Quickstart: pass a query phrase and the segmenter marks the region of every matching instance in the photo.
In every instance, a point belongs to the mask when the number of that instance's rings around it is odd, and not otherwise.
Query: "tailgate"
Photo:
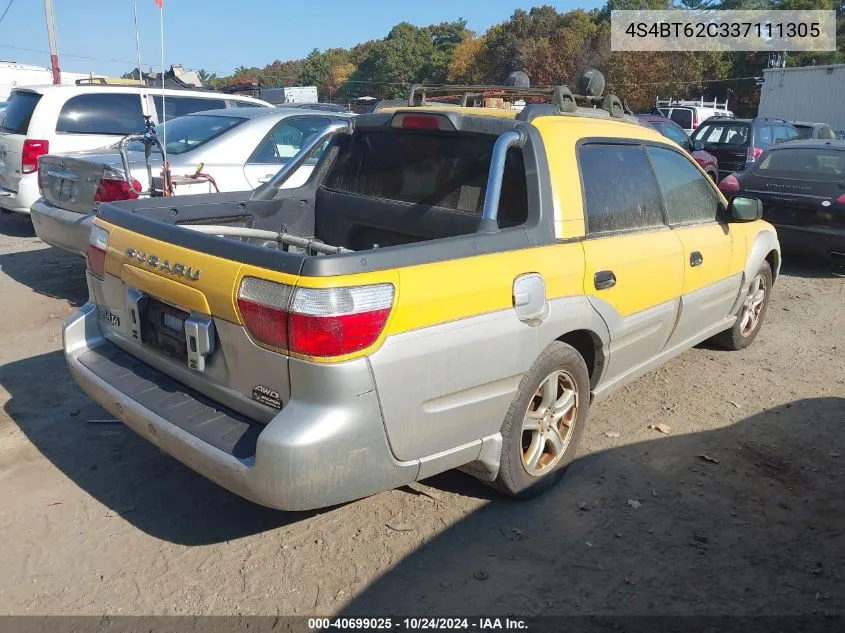
[[[44,199],[52,205],[72,212],[85,213],[91,212],[94,206],[95,196],[106,166],[102,163],[67,156],[55,155],[46,155],[39,158],[39,175]]]
[[[100,326],[105,336],[143,361],[213,399],[260,422],[267,422],[290,398],[287,355],[257,345],[243,326],[235,298],[244,265],[236,261],[165,242],[121,227],[98,222],[110,231],[103,281],[92,279],[92,296],[99,308]],[[268,272],[278,280],[295,286],[297,276]],[[173,231],[188,231],[169,227]]]
[[[17,134],[8,134],[0,133],[0,187],[16,192],[18,191],[21,177],[21,167],[22,149],[25,138],[25,136]]]
[[[725,172],[729,173],[743,170],[746,164],[747,158],[747,146],[737,145],[705,145],[705,150],[717,158],[719,173]]]
[[[808,177],[800,179],[761,176],[757,169],[744,179],[744,191],[762,200],[764,209],[764,218],[773,224],[785,226],[808,226],[830,228],[845,230],[845,214],[841,203],[836,202],[836,198],[842,194],[843,187],[837,180],[828,182],[812,180]]]

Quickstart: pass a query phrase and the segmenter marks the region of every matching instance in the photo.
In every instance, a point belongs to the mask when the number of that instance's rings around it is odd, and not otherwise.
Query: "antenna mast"
[[[53,0],[44,0],[44,4],[48,36],[50,52],[50,56],[52,71],[53,84],[58,85],[61,83],[61,77],[58,58],[53,11]]]

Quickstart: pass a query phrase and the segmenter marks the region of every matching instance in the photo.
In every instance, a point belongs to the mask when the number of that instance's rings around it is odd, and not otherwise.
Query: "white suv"
[[[656,108],[662,116],[670,119],[684,129],[688,135],[692,134],[702,122],[712,117],[734,118],[734,113],[727,109],[727,100],[720,103],[715,98],[712,102],[701,99],[697,100],[676,100],[672,99],[662,100],[658,98],[656,102]]]
[[[49,153],[62,153],[103,147],[115,142],[125,135],[143,132],[145,113],[150,114],[156,123],[193,112],[230,107],[273,107],[269,103],[249,97],[202,91],[99,85],[86,84],[24,87],[12,90],[0,129],[0,206],[3,210],[28,213],[32,204],[40,197],[37,179],[37,157]]]

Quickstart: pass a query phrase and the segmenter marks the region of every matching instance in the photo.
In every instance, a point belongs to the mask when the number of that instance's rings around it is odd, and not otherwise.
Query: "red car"
[[[642,114],[637,117],[642,124],[649,126],[684,148],[714,181],[718,183],[718,163],[716,157],[702,149],[699,143],[694,144],[684,130],[675,122],[667,118],[658,115]]]

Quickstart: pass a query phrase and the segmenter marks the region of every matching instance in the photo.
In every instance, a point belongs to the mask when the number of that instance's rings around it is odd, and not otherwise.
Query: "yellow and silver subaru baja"
[[[205,195],[104,204],[99,209],[88,252],[90,300],[64,326],[64,347],[72,375],[95,400],[156,446],[224,487],[261,504],[293,511],[346,502],[459,467],[513,495],[530,496],[551,486],[575,456],[591,403],[695,344],[712,337],[734,350],[752,343],[761,326],[781,258],[775,230],[760,219],[759,201],[736,197],[729,205],[708,177],[680,147],[626,115],[616,97],[574,97],[567,89],[451,88],[465,105],[482,93],[506,98],[547,97],[551,102],[515,110],[431,103],[432,88],[415,87],[407,103],[334,124],[307,143],[271,182],[252,194]],[[279,187],[307,155],[330,141],[308,183],[293,189]]]

